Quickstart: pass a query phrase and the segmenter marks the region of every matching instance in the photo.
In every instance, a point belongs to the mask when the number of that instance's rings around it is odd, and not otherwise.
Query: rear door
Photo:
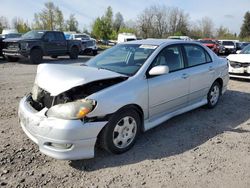
[[[44,44],[44,50],[46,53],[46,55],[51,55],[55,53],[57,49],[57,45],[55,41],[55,36],[53,32],[46,32],[46,33],[43,38]]]
[[[190,84],[189,99],[188,97],[189,104],[193,104],[201,101],[205,99],[206,99],[208,90],[211,86],[213,79],[215,71],[214,72],[215,67],[211,57],[210,56],[206,50],[202,47],[198,45],[194,44],[183,44],[187,63],[187,69],[189,73],[190,79]]]
[[[186,70],[184,65],[184,61],[181,46],[179,45],[172,45],[168,46],[160,52],[151,65],[150,69],[155,66],[162,65],[168,65],[170,72],[167,74],[148,78],[149,98],[149,114],[150,118],[154,118],[158,116],[164,115],[168,113],[173,112],[186,106],[187,106],[187,102],[189,89],[189,78]]]
[[[67,42],[63,33],[61,32],[56,32],[54,33],[55,35],[56,51],[57,54],[66,54],[67,50]]]

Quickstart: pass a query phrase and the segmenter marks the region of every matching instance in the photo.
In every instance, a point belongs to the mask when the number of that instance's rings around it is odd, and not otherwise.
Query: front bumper
[[[97,137],[99,133],[104,126],[107,122],[106,121],[98,122],[85,123],[80,120],[68,120],[53,118],[48,118],[45,114],[48,109],[45,108],[39,112],[32,107],[29,102],[30,96],[26,96],[20,101],[18,114],[20,123],[23,130],[29,138],[37,144],[41,152],[49,156],[57,159],[70,160],[85,159],[94,157],[94,150]]]
[[[2,51],[3,55],[7,56],[16,57],[22,58],[23,57],[28,57],[29,53],[28,51],[21,50],[17,50],[3,49]]]
[[[246,67],[238,67],[236,68],[231,66],[229,62],[229,76],[232,77],[237,78],[250,79],[250,66]]]

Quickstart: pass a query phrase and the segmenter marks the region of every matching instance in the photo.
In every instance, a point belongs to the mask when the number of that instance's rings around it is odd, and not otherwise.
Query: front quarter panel
[[[97,93],[91,95],[86,98],[97,100],[97,105],[94,110],[90,113],[89,112],[88,117],[102,117],[108,114],[111,114],[117,111],[121,108],[127,105],[131,104],[135,104],[139,106],[140,106],[143,111],[145,120],[148,116],[148,87],[147,80],[144,78],[140,78],[133,76],[135,77],[131,77],[125,81],[116,85],[112,86]]]

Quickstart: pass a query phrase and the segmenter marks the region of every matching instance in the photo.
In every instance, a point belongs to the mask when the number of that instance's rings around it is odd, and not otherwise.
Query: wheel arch
[[[218,78],[214,81],[212,85],[216,82],[218,82],[221,88],[220,89],[222,90],[220,90],[220,94],[223,94],[221,92],[222,92],[223,84],[223,79],[219,77],[220,78]]]
[[[32,51],[32,50],[37,49],[41,50],[42,51],[42,55],[44,55],[44,52],[41,46],[33,46],[30,50],[30,55]]]
[[[140,118],[141,122],[140,130],[139,130],[140,132],[138,133],[144,132],[144,114],[142,109],[139,105],[135,104],[130,104],[126,105],[120,108],[115,112],[109,116],[108,120],[115,114],[120,112],[118,111],[121,111],[125,109],[131,109],[135,110],[138,114]],[[101,136],[103,131],[107,125],[105,125],[98,134],[97,137],[96,143],[99,143],[100,139],[100,135]]]

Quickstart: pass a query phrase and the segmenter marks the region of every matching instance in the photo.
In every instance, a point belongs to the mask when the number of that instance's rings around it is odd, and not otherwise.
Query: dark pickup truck
[[[42,62],[43,56],[51,56],[52,58],[56,58],[62,55],[69,55],[71,59],[77,59],[81,48],[81,42],[77,40],[66,40],[63,32],[55,31],[42,31],[34,30],[24,34],[21,38],[7,39],[4,40],[5,44],[5,49],[2,50],[4,55],[8,61],[18,61],[21,57],[25,57],[29,58],[30,63],[34,64],[38,64]]]

